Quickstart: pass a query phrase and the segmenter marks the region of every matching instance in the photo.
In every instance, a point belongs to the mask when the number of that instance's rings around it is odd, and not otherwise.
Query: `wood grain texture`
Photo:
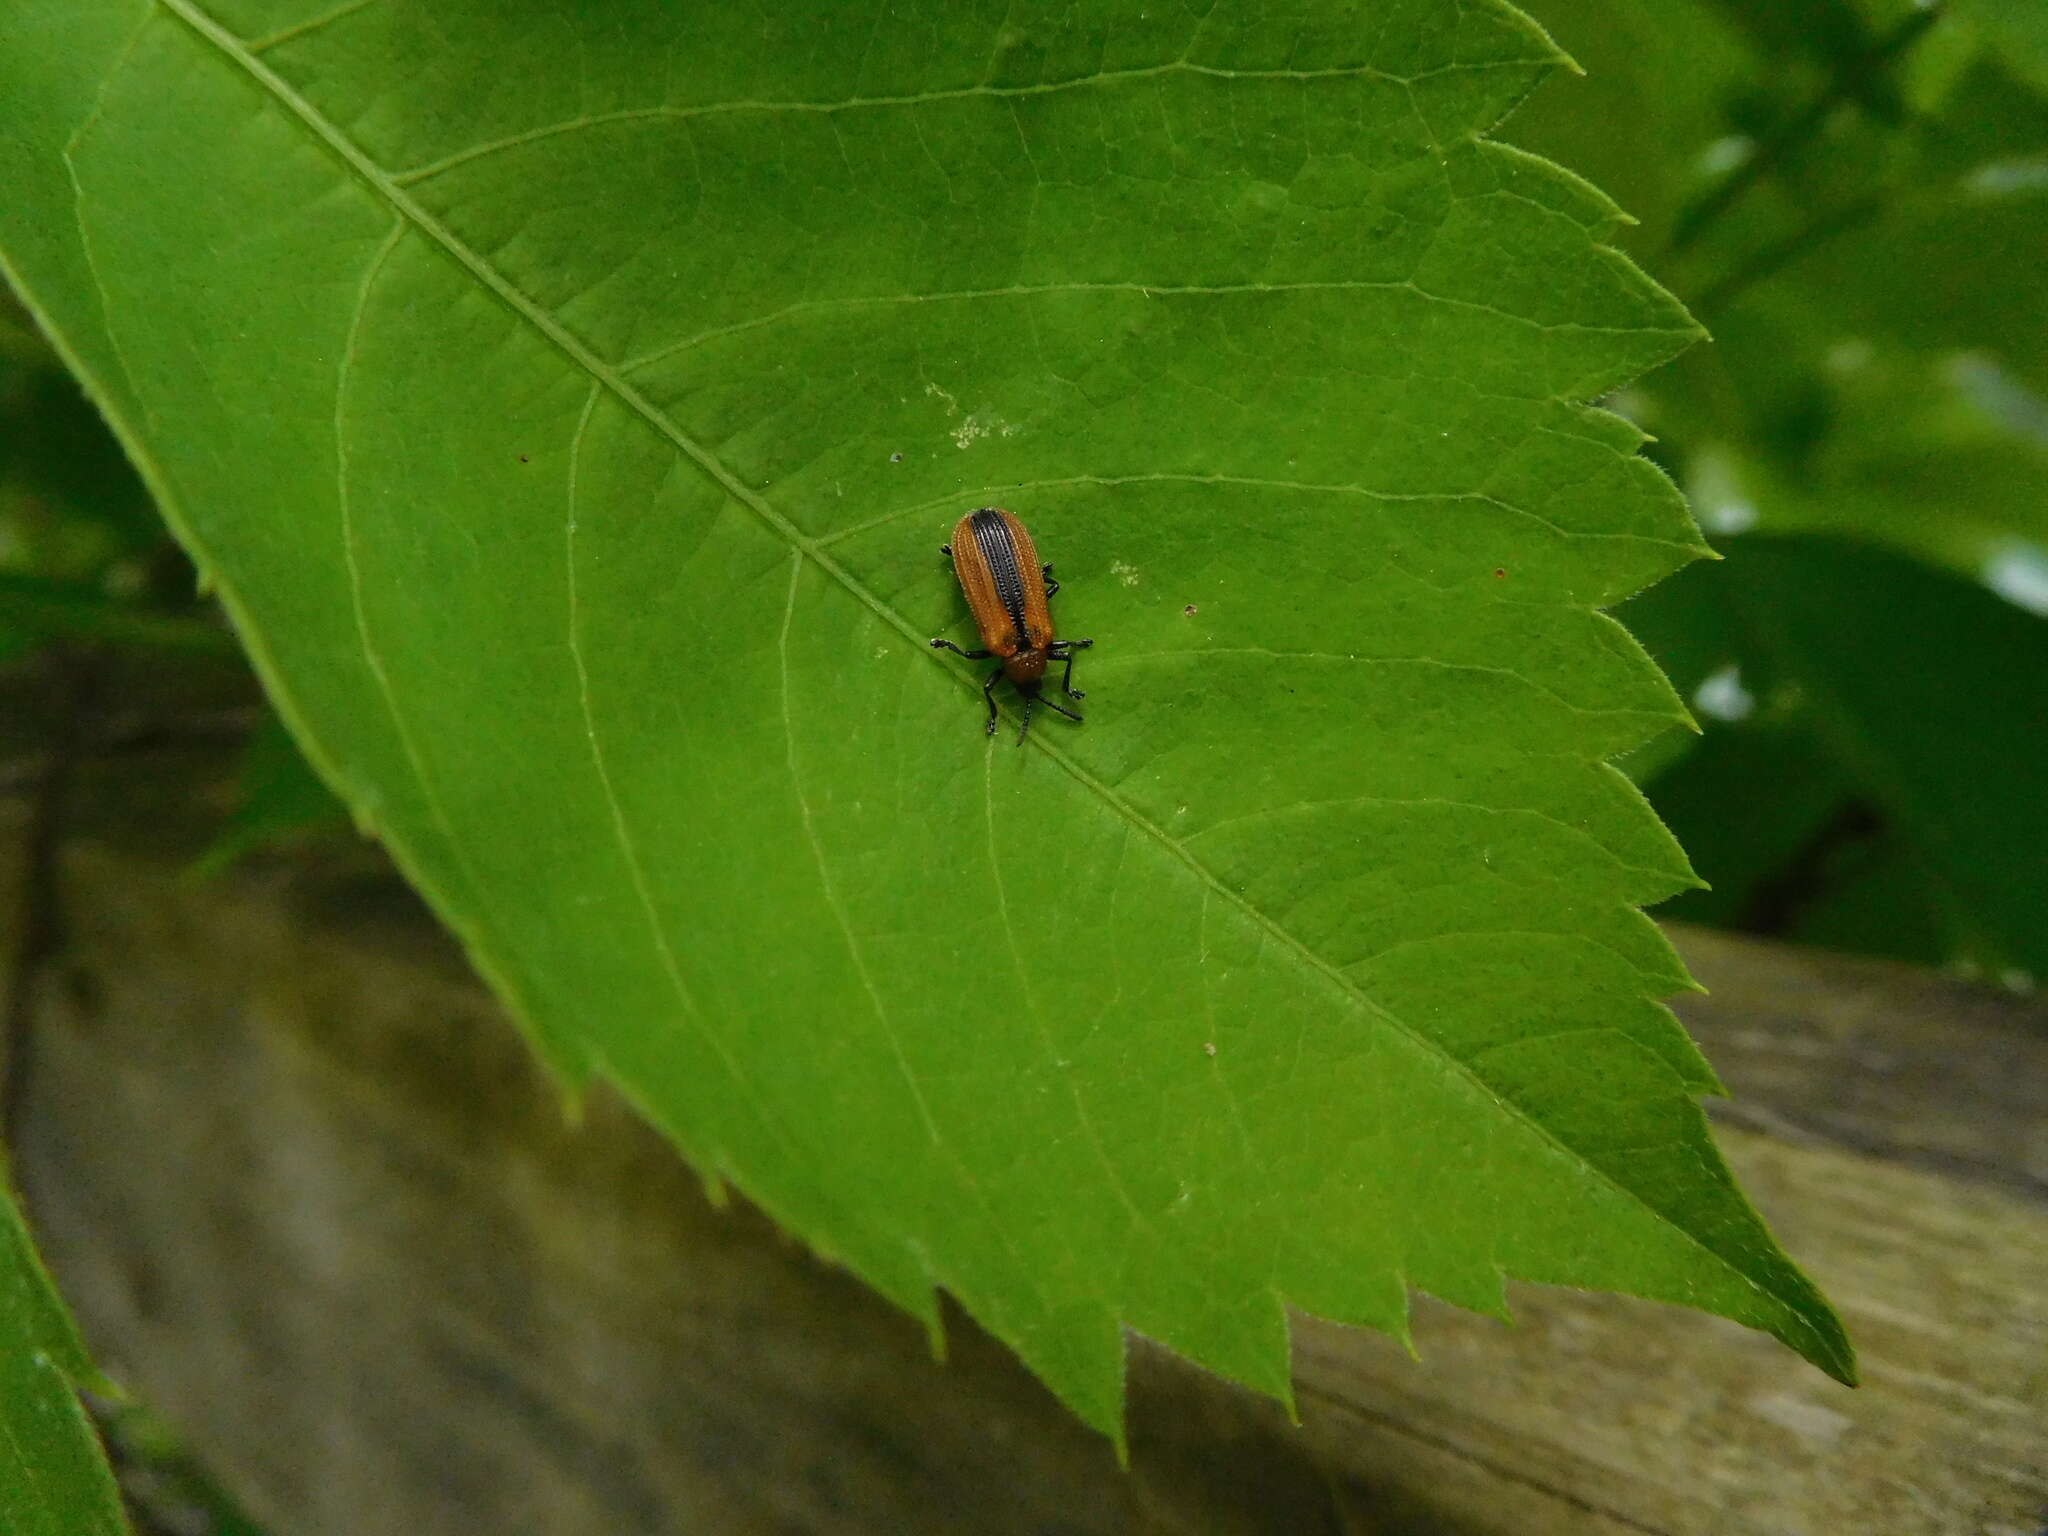
[[[161,799],[138,802],[136,763],[85,794],[100,816],[64,844],[65,950],[38,986],[32,1075],[25,1086],[20,1169],[47,1256],[102,1363],[168,1416],[280,1536],[444,1532],[1373,1532],[2035,1535],[2048,1511],[2048,1131],[2048,1017],[2041,1008],[1908,971],[1693,933],[1680,941],[1713,992],[1686,1012],[1735,1096],[1722,1118],[1729,1158],[1785,1239],[1848,1315],[1868,1385],[1842,1390],[1769,1340],[1697,1314],[1617,1298],[1522,1286],[1514,1329],[1423,1301],[1414,1361],[1383,1337],[1300,1320],[1295,1355],[1303,1424],[1140,1343],[1133,1346],[1130,1471],[982,1334],[955,1314],[943,1366],[919,1329],[735,1200],[721,1209],[652,1134],[602,1091],[573,1123],[507,1023],[373,856],[269,867],[201,888],[181,876],[195,806],[217,802],[207,763],[165,756],[144,774]],[[7,803],[0,838],[12,858],[26,811]]]

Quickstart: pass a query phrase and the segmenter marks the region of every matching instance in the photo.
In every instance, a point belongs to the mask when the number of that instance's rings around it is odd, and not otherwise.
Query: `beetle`
[[[1011,512],[990,506],[966,514],[955,527],[951,543],[940,550],[950,558],[983,642],[982,649],[965,650],[944,637],[931,639],[932,648],[951,650],[970,660],[997,658],[1001,662],[982,687],[988,708],[986,733],[993,736],[999,725],[993,688],[1006,677],[1025,701],[1019,743],[1026,737],[1033,705],[1039,702],[1077,722],[1084,717],[1041,695],[1042,681],[1050,661],[1065,662],[1061,690],[1076,701],[1086,696],[1071,686],[1074,652],[1093,646],[1093,639],[1056,640],[1048,600],[1060,589],[1049,566],[1041,566],[1031,535]]]

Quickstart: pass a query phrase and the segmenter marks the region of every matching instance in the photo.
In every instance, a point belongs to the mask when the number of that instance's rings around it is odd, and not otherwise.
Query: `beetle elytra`
[[[998,717],[993,688],[1006,677],[1025,701],[1019,743],[1027,735],[1033,704],[1039,703],[1078,722],[1084,717],[1040,694],[1049,662],[1065,662],[1061,690],[1074,700],[1086,696],[1071,687],[1074,652],[1092,646],[1093,640],[1056,640],[1048,600],[1060,589],[1049,566],[1042,566],[1028,531],[1009,511],[991,507],[971,512],[956,524],[951,544],[941,550],[950,556],[984,646],[970,651],[940,637],[930,641],[934,648],[951,650],[971,660],[997,658],[1000,663],[982,687],[988,708],[987,735],[997,731]]]

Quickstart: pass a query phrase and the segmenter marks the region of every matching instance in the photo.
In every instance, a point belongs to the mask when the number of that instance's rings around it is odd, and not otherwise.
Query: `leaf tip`
[[[1406,1270],[1398,1270],[1393,1277],[1394,1309],[1388,1317],[1374,1319],[1374,1324],[1394,1340],[1412,1361],[1419,1364],[1422,1358],[1413,1335],[1413,1293]]]
[[[1839,1315],[1812,1280],[1780,1253],[1775,1256],[1779,1270],[1767,1289],[1781,1310],[1779,1318],[1765,1324],[1767,1331],[1834,1380],[1851,1389],[1860,1386],[1860,1373],[1855,1348]]]
[[[1797,1352],[1843,1386],[1856,1389],[1861,1383],[1856,1350],[1840,1317],[1828,1299],[1804,1273],[1795,1268],[1791,1271],[1796,1287],[1784,1300],[1804,1337],[1794,1338],[1789,1332],[1779,1334]]]
[[[1860,1369],[1855,1350],[1841,1322],[1830,1306],[1815,1295],[1820,1317],[1803,1319],[1813,1327],[1816,1349],[1799,1351],[1827,1375],[1845,1387],[1855,1389],[1861,1386]]]

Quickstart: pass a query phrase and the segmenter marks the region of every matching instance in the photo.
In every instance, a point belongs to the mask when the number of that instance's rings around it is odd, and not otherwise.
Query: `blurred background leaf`
[[[266,715],[247,746],[239,782],[239,800],[215,843],[201,858],[195,871],[202,877],[214,875],[257,850],[277,847],[314,834],[344,830],[351,825],[348,811],[303,756],[280,720]]]
[[[1666,736],[1629,762],[1713,889],[1678,896],[1661,913],[1843,949],[1984,971],[2021,986],[2040,973],[2044,952],[2034,871],[2048,866],[2048,826],[2038,813],[2042,667],[2048,575],[2048,102],[2040,63],[2048,8],[1999,0],[1963,5],[1740,0],[1545,0],[1536,12],[1589,71],[1540,95],[1516,121],[1524,142],[1583,168],[1643,220],[1618,237],[1706,319],[1714,339],[1623,392],[1615,403],[1647,429],[1727,561],[1693,568],[1622,611],[1694,703],[1704,734]]]

